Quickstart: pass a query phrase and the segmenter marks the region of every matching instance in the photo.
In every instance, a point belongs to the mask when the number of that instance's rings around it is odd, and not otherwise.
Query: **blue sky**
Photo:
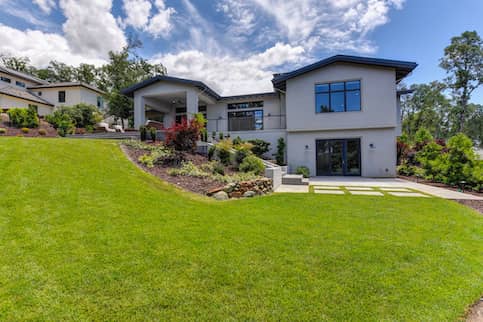
[[[476,30],[483,37],[483,0],[300,0],[296,1],[276,0],[35,0],[0,0],[0,53],[29,56],[34,65],[44,66],[52,59],[75,65],[84,62],[98,65],[104,63],[108,50],[118,50],[123,47],[129,34],[135,34],[145,45],[138,53],[151,61],[165,64],[170,75],[202,80],[223,94],[236,94],[271,90],[271,73],[287,71],[338,53],[416,61],[419,65],[415,72],[404,81],[409,84],[443,79],[445,72],[438,67],[438,62],[451,38],[466,30]],[[473,95],[473,102],[483,104],[483,88]]]

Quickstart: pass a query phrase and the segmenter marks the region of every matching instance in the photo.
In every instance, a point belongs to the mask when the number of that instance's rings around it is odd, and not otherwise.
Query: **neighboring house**
[[[35,77],[31,75],[0,66],[0,109],[4,110],[12,108],[26,108],[31,105],[37,107],[39,115],[43,116],[52,113],[56,107],[65,106],[72,106],[80,103],[91,104],[102,110],[105,106],[103,99],[104,92],[90,85],[79,82],[57,83],[50,83]]]
[[[399,97],[396,87],[399,82],[416,68],[417,64],[410,62],[350,56],[337,55],[288,73],[276,74],[273,79],[274,92],[222,97],[202,82],[165,76],[154,77],[124,90],[124,94],[134,97],[134,119],[136,128],[151,120],[162,121],[167,128],[184,117],[190,118],[199,111],[207,116],[207,130],[230,134],[232,138],[239,136],[244,139],[262,139],[271,143],[270,155],[276,150],[277,140],[281,137],[287,141],[287,162],[292,173],[299,165],[308,167],[312,176],[328,175],[378,177],[392,177],[396,175],[396,138],[401,132]]]

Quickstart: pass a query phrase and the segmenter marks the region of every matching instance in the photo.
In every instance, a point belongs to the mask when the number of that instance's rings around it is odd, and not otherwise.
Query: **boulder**
[[[257,194],[253,191],[246,191],[243,195],[243,197],[247,198],[251,198],[255,196]]]
[[[207,194],[209,196],[214,195],[214,194],[223,190],[224,190],[224,187],[217,187],[219,188],[215,188],[208,191]]]
[[[227,193],[223,191],[220,191],[216,193],[212,196],[217,200],[228,200],[229,198],[228,194]]]

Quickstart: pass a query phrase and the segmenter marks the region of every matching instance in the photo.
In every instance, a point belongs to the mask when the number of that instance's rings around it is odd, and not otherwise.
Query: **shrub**
[[[428,143],[433,141],[433,137],[429,131],[425,128],[422,127],[418,129],[418,130],[415,134],[415,147],[418,152],[420,150]]]
[[[145,126],[140,126],[139,130],[140,132],[140,140],[143,142],[147,140],[147,127]]]
[[[157,146],[153,149],[152,149],[150,153],[145,154],[140,157],[139,157],[138,161],[143,164],[150,168],[154,167],[155,164],[161,164],[172,163],[172,159],[174,156],[174,152],[170,149],[164,146]]]
[[[244,141],[238,136],[234,139],[233,140],[233,145],[236,146],[241,145]]]
[[[257,157],[253,155],[248,155],[243,161],[240,165],[239,170],[243,172],[252,172],[258,175],[262,175],[263,174],[265,170],[265,166],[262,160],[261,160]]]
[[[397,139],[397,163],[398,165],[403,163],[407,161],[408,157],[408,153],[410,152],[410,147],[406,140],[402,137],[401,137]]]
[[[208,133],[206,129],[204,127],[201,131],[201,139],[203,142],[207,142],[208,140]]]
[[[157,141],[156,140],[157,134],[157,129],[153,127],[150,127],[149,130],[150,137],[153,142]]]
[[[477,166],[477,158],[472,146],[472,141],[464,134],[460,133],[450,138],[448,142],[448,150],[446,162],[447,163],[444,169],[446,179],[446,183],[451,184],[458,184],[462,181],[468,181],[472,179],[474,167]]]
[[[40,136],[45,136],[47,133],[48,132],[44,129],[40,129],[39,128],[38,133]]]
[[[436,166],[437,162],[435,162],[437,158],[441,155],[441,151],[444,150],[442,146],[433,141],[425,145],[416,155],[416,160],[420,163],[421,167],[425,170],[425,177],[431,178],[438,174],[438,167]]]
[[[196,141],[199,140],[200,134],[203,124],[200,124],[198,120],[195,118],[188,122],[184,117],[182,122],[171,127],[167,129],[166,142],[167,145],[172,147],[176,150],[181,151],[194,151],[196,147]]]
[[[55,111],[51,114],[46,116],[46,121],[50,123],[57,131],[60,136],[65,136],[65,135],[73,132],[75,128],[75,126],[70,115],[71,114],[66,113],[62,108]]]
[[[269,149],[270,143],[260,139],[256,139],[252,140],[249,140],[247,141],[253,145],[252,152],[256,155],[260,157],[262,157],[265,153],[269,151]]]
[[[37,128],[39,124],[39,120],[35,106],[30,106],[26,109],[20,108],[16,108],[10,109],[6,112],[9,116],[10,121],[12,125],[18,128],[24,127],[27,128]]]
[[[212,161],[214,157],[216,152],[216,146],[213,145],[209,147],[208,152],[208,160]]]
[[[214,174],[223,175],[225,174],[225,170],[223,165],[219,162],[215,161],[210,161],[212,162],[204,163],[201,167],[201,169],[206,172],[208,172]]]
[[[6,134],[7,132],[8,131],[4,128],[0,128],[0,134]]]
[[[296,174],[303,175],[304,178],[308,178],[310,175],[310,171],[308,167],[304,166],[300,166],[296,168]]]
[[[276,159],[276,163],[281,166],[285,165],[285,152],[286,144],[284,138],[280,137],[277,142],[277,148]]]
[[[231,156],[232,142],[229,140],[221,140],[216,146],[216,150],[218,158],[219,158],[220,162],[226,166],[231,164]]]
[[[212,134],[212,139],[215,140],[216,136],[216,131],[213,131]]]
[[[252,153],[251,150],[253,147],[252,143],[244,142],[243,141],[237,145],[233,146],[236,151],[235,156],[235,161],[237,166],[239,166],[243,161],[246,157]]]
[[[24,127],[22,129],[21,127],[21,132],[25,134],[29,133],[30,130],[28,129],[30,128]]]
[[[221,140],[219,141],[224,140],[224,136],[223,132],[219,132],[219,140]]]
[[[168,170],[168,174],[172,176],[188,176],[201,178],[210,176],[210,173],[208,173],[199,168],[190,161],[186,162],[183,162],[180,168],[176,168]]]

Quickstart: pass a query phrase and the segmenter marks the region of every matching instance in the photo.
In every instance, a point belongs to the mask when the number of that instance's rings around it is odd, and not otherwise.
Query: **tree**
[[[75,67],[70,66],[64,63],[59,62],[55,61],[51,61],[48,67],[47,68],[48,76],[47,80],[51,82],[70,82],[75,81]]]
[[[16,57],[4,55],[0,55],[1,61],[4,66],[11,69],[21,72],[26,72],[24,73],[30,72],[31,67],[30,66],[30,59],[27,57]]]
[[[449,122],[448,115],[450,108],[450,102],[443,93],[445,85],[436,81],[434,81],[429,84],[416,84],[411,86],[413,93],[404,97],[401,103],[402,110],[403,124],[402,124],[404,133],[412,140],[419,128],[426,128],[434,137],[441,138],[447,138],[449,130]]]
[[[440,66],[445,69],[448,75],[446,80],[448,87],[452,90],[452,94],[455,100],[454,114],[456,115],[455,124],[455,128],[456,132],[460,132],[464,129],[468,114],[468,105],[473,91],[483,84],[483,42],[476,31],[465,31],[461,36],[453,37],[449,46],[445,48],[444,55],[440,62]]]
[[[89,84],[95,84],[98,72],[97,69],[94,65],[89,64],[85,64],[81,63],[78,67],[74,69],[73,74],[74,72],[74,77],[77,81]]]
[[[156,75],[162,75],[166,73],[165,67],[161,64],[150,64],[145,60],[135,55],[132,51],[138,44],[126,47],[120,52],[109,52],[109,63],[100,68],[99,73],[98,87],[106,92],[106,98],[109,108],[109,113],[114,116],[120,118],[124,127],[124,119],[131,118],[133,114],[133,104],[132,100],[121,93],[123,89]]]
[[[463,132],[467,135],[478,145],[483,148],[483,105],[475,104],[469,104],[469,108],[470,114],[467,121]]]

